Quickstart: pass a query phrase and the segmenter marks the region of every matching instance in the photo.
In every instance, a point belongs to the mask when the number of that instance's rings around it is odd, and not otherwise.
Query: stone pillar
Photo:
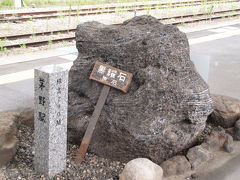
[[[21,8],[22,6],[22,0],[14,0],[14,7],[17,8]]]
[[[34,113],[34,121],[35,131],[34,138],[35,153],[34,162],[35,170],[39,172],[48,175],[49,177],[53,177],[56,174],[62,171],[66,168],[66,159],[67,137],[67,116],[68,94],[68,70],[56,65],[49,65],[36,69],[35,68],[35,73],[34,88],[35,92],[34,99],[35,108]]]

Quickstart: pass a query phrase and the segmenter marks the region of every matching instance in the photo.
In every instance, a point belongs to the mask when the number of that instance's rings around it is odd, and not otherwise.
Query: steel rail
[[[17,39],[26,38],[37,36],[49,35],[53,35],[61,33],[75,32],[76,30],[76,28],[72,28],[74,29],[66,29],[62,30],[50,31],[45,32],[33,33],[25,34],[15,35],[1,36],[0,39],[5,40],[3,39],[9,40],[13,40]]]
[[[42,40],[44,41],[39,41],[24,43],[25,46],[28,47],[33,47],[41,45],[45,45],[49,44],[49,40]],[[71,41],[75,39],[75,35],[74,37],[69,37],[54,39],[51,40],[52,43],[60,42],[65,41]],[[21,48],[23,44],[21,43],[20,44],[6,45],[3,46],[2,49],[6,48],[7,49],[17,48]]]
[[[175,19],[185,18],[192,17],[201,16],[210,15],[221,14],[231,12],[236,12],[240,11],[240,9],[231,9],[233,10],[228,10],[213,12],[209,14],[210,13],[202,13],[192,14],[180,16],[176,16],[170,17],[161,18],[158,20],[162,20]]]
[[[240,15],[240,13],[233,13],[235,14],[230,14],[219,16],[207,17],[196,19],[181,21],[170,23],[172,25],[186,24],[190,23],[194,23],[202,21],[213,20],[221,19],[226,18],[238,16]],[[240,10],[239,8],[238,12]],[[205,15],[207,15],[206,13]]]

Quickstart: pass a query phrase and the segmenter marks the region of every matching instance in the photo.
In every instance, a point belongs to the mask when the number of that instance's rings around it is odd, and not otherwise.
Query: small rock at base
[[[212,94],[211,96],[213,100],[213,109],[214,109],[213,113],[209,116],[208,121],[215,124],[225,128],[229,128],[234,126],[235,122],[240,118],[240,100],[231,97],[220,95],[214,95]]]
[[[210,136],[208,138],[206,142],[206,144],[208,144],[211,150],[218,150],[222,148],[226,151],[230,153],[231,152],[233,151],[233,140],[232,136],[228,135],[230,134],[225,133],[225,131],[216,131],[212,132]]]
[[[14,112],[3,112],[5,113],[0,113],[0,166],[6,165],[12,158],[15,155],[16,151],[17,142],[18,142],[16,137],[17,131],[15,120],[16,113]]]
[[[224,131],[214,131],[214,133],[213,131],[207,139],[206,142],[209,146],[211,150],[217,150],[221,148],[221,146],[222,148],[226,139],[226,135]]]
[[[240,140],[240,119],[236,121],[234,128],[234,136],[236,140]]]
[[[214,154],[201,146],[201,145],[197,146],[196,146],[190,149],[189,150],[187,154],[187,157],[191,165],[194,170],[198,168],[205,163],[214,158]]]
[[[233,137],[228,134],[226,134],[226,139],[223,146],[224,150],[230,153],[233,152],[234,148],[233,147]]]
[[[188,161],[185,156],[175,156],[163,162],[160,166],[162,167],[164,174],[165,177],[176,175],[180,175],[191,170],[191,166],[189,162]]]
[[[118,180],[162,180],[163,172],[162,168],[148,159],[144,158],[138,158],[133,160],[132,160],[126,164],[126,165],[123,171],[119,176],[120,179]]]

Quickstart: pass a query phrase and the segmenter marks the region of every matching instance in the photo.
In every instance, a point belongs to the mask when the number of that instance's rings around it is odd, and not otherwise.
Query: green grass
[[[11,0],[0,0],[0,7],[5,6],[13,6],[13,1]]]
[[[26,49],[26,44],[20,44],[20,48]]]
[[[1,39],[0,40],[0,51],[3,51],[4,49],[5,41]]]
[[[52,45],[53,43],[53,41],[52,40],[48,40],[48,45]]]

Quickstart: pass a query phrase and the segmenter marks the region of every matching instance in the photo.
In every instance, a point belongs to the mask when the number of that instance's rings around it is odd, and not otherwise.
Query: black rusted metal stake
[[[83,160],[86,153],[91,140],[92,136],[94,130],[99,117],[101,113],[103,107],[107,98],[110,88],[110,86],[104,85],[101,91],[101,93],[94,111],[92,116],[90,120],[86,131],[82,141],[79,149],[77,153],[76,159],[76,163],[81,163]]]

